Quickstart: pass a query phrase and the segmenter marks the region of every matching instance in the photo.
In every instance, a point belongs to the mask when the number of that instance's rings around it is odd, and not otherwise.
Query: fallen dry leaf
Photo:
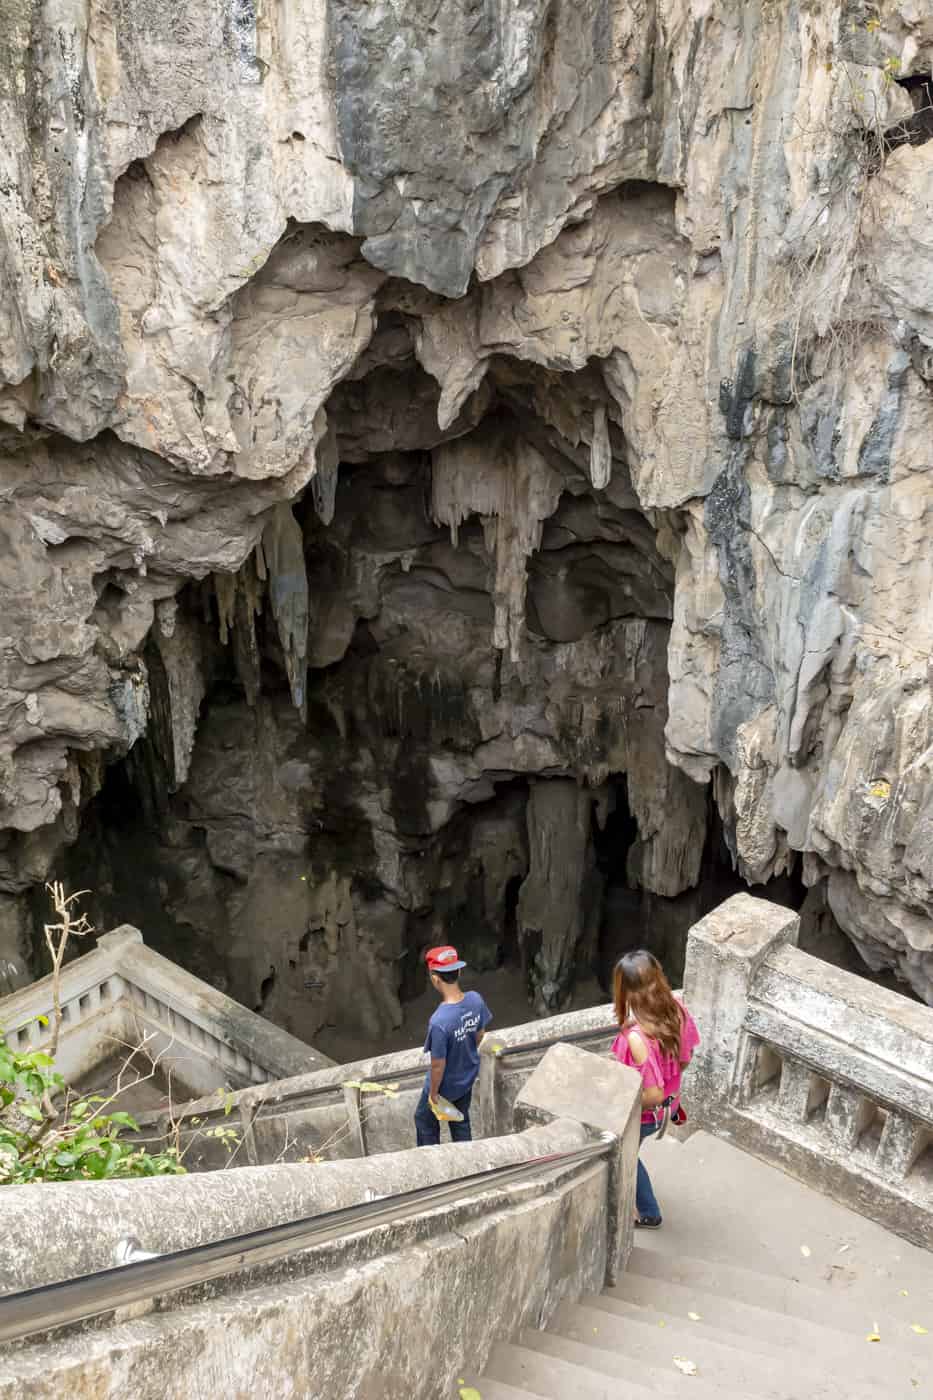
[[[915,1323],[911,1325],[911,1330],[918,1335],[928,1335],[928,1329],[920,1324]]]
[[[666,1323],[663,1319],[658,1322],[658,1326],[662,1328],[666,1327]]]
[[[881,1341],[880,1335],[876,1332],[871,1332],[866,1337],[866,1341],[872,1343],[877,1343]]]
[[[801,1245],[800,1250],[801,1254],[806,1258],[809,1258],[811,1255],[811,1250],[809,1246],[805,1245]]]
[[[681,1357],[674,1357],[673,1362],[676,1368],[683,1374],[689,1376],[696,1376],[698,1372],[696,1364],[691,1360]]]
[[[841,1253],[847,1251],[851,1246],[847,1243],[843,1244],[837,1252]]]
[[[459,1392],[460,1400],[481,1400],[481,1395],[478,1390],[471,1386],[461,1386]]]
[[[900,1296],[906,1297],[910,1295],[907,1289],[902,1289],[898,1292],[900,1292]]]
[[[687,1315],[690,1320],[696,1322],[702,1320],[701,1315],[695,1312],[690,1311]]]

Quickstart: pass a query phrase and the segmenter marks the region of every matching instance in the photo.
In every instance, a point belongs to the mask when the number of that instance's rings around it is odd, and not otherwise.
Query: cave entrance
[[[197,826],[179,823],[179,812],[171,800],[165,766],[149,738],[143,736],[125,757],[105,767],[100,789],[84,808],[76,841],[62,853],[59,871],[67,889],[89,891],[80,903],[99,932],[127,922],[141,929],[147,945],[220,989],[229,985],[222,945],[199,936],[199,931],[174,913],[188,879],[196,873],[188,852],[205,850],[205,831]],[[88,949],[76,945],[72,954],[77,957]]]
[[[127,758],[108,769],[68,859],[74,886],[95,885],[99,925],[132,919],[153,946],[306,1039],[334,1027],[363,1054],[423,1030],[405,1019],[425,995],[424,948],[453,942],[513,1023],[541,1010],[601,999],[620,951],[642,943],[657,952],[674,982],[681,980],[686,931],[716,900],[741,887],[718,837],[709,796],[665,760],[674,567],[635,491],[614,368],[596,356],[568,371],[494,352],[453,407],[420,360],[426,305],[391,280],[380,292],[374,335],[329,396],[316,473],[298,501],[274,507],[255,551],[236,572],[187,586],[152,630],[145,655],[152,699],[149,731]],[[331,248],[343,268],[355,266],[353,246],[324,234],[284,241],[267,275],[304,277],[307,249]]]
[[[538,975],[561,1006],[583,985],[590,997],[600,903],[590,857],[611,890],[631,894],[624,871],[637,834],[623,777],[593,854],[587,844],[588,816],[567,803],[568,832],[585,876],[580,920],[568,913],[557,819],[540,812],[539,834],[555,848],[553,873],[541,859],[529,928],[520,928],[520,894],[529,874],[528,786],[557,780],[581,793],[597,792],[609,755],[632,745],[651,752],[661,786],[687,782],[662,757],[674,572],[633,490],[622,428],[598,361],[566,374],[496,355],[453,423],[439,429],[439,386],[416,361],[414,319],[388,307],[360,364],[327,401],[333,454],[322,481],[277,518],[273,540],[232,575],[191,585],[178,596],[171,632],[151,636],[146,656],[154,700],[149,734],[106,774],[68,863],[99,890],[100,922],[137,921],[154,947],[310,1040],[323,1025],[358,1024],[361,1050],[376,1049],[425,989],[420,953],[433,942],[454,942],[477,976],[496,978],[518,1021],[531,1015],[529,965],[543,949],[554,965]],[[306,606],[291,613],[287,646],[274,600],[285,592]],[[573,946],[560,953],[563,919]]]
[[[409,949],[400,994],[403,1002],[420,997],[428,983],[421,955],[428,946],[451,942],[468,964],[471,975],[519,972],[521,965],[517,915],[520,890],[528,869],[526,822],[528,783],[524,778],[498,775],[485,781],[490,795],[461,805],[433,842],[411,853],[430,870],[430,907],[410,919],[406,941]]]
[[[607,781],[606,815],[603,821],[599,820],[599,807],[595,807],[592,835],[596,865],[602,876],[607,889],[619,886],[628,887],[627,861],[629,852],[638,838],[638,823],[629,806],[627,780],[623,774],[611,776]]]
[[[425,983],[418,955],[428,943],[456,941],[479,976],[503,979],[540,959],[535,990],[562,1007],[595,958],[605,987],[618,952],[640,943],[656,949],[674,982],[681,980],[686,929],[718,900],[741,888],[708,795],[667,762],[670,641],[678,541],[698,503],[641,508],[648,479],[653,500],[683,501],[675,476],[656,492],[666,453],[683,451],[656,413],[668,392],[693,256],[678,227],[675,189],[632,182],[604,194],[522,270],[447,298],[378,271],[362,257],[362,239],[293,222],[223,312],[230,331],[198,382],[223,386],[221,403],[195,387],[196,438],[188,438],[190,376],[166,360],[151,383],[176,383],[184,418],[167,409],[141,485],[115,497],[129,522],[137,504],[163,523],[157,552],[143,566],[135,527],[103,550],[113,562],[93,577],[96,662],[105,660],[117,691],[149,674],[149,730],[84,803],[78,840],[64,858],[70,888],[93,888],[91,915],[99,928],[132,919],[154,947],[311,1041],[321,1026],[341,1025],[364,1052],[387,1044]],[[102,264],[116,273],[157,223],[151,182],[132,166],[99,247]],[[886,143],[928,140],[929,79],[905,77],[915,113]],[[187,484],[154,454],[173,445],[200,464]],[[224,572],[174,592],[183,568],[205,569],[207,558]],[[574,794],[564,805],[534,799],[548,787]],[[142,440],[139,399],[124,444]],[[613,801],[595,825],[585,804],[601,807],[607,783]],[[136,643],[151,606],[156,616],[143,652]],[[188,163],[191,129],[170,138]],[[792,879],[780,892],[789,903],[803,894]],[[728,395],[730,424],[743,404]]]
[[[522,961],[519,943],[518,924],[518,908],[520,892],[524,876],[514,874],[507,882],[505,889],[502,952],[501,964],[513,968],[520,968]]]
[[[638,825],[629,807],[626,775],[614,775],[609,781],[610,811],[602,826],[594,820],[593,841],[598,868],[604,879],[603,907],[598,946],[597,973],[607,995],[611,993],[613,968],[620,957],[638,948],[647,948],[659,959],[672,986],[682,986],[687,939],[692,926],[718,905],[736,893],[744,891],[800,911],[807,893],[802,881],[798,859],[789,875],[778,876],[764,884],[749,886],[736,872],[725,834],[710,791],[706,794],[708,808],[706,834],[697,882],[690,888],[674,896],[661,896],[643,888],[631,873],[629,857],[638,839]]]
[[[592,836],[596,865],[604,883],[595,972],[607,996],[611,996],[613,967],[621,956],[638,948],[646,948],[658,958],[672,984],[679,985],[682,974],[687,931],[702,897],[698,886],[677,896],[665,898],[654,894],[642,887],[630,868],[630,859],[639,837],[638,824],[629,804],[628,783],[625,774],[616,774],[606,781],[608,814],[599,822],[599,807],[595,807]]]

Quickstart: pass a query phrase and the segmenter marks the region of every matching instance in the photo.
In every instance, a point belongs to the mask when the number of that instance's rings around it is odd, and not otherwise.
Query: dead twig
[[[58,922],[43,925],[45,938],[52,962],[53,1011],[51,1040],[48,1053],[54,1059],[57,1052],[63,1018],[61,1002],[61,969],[69,941],[73,937],[82,937],[94,931],[85,913],[76,917],[72,907],[78,899],[90,892],[84,889],[66,897],[63,884],[55,880],[46,885]]]

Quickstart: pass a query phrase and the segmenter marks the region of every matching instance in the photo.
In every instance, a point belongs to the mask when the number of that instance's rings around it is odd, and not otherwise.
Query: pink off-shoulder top
[[[672,1097],[671,1112],[677,1111],[682,1071],[689,1062],[700,1039],[696,1025],[688,1010],[678,1002],[683,1015],[683,1024],[679,1054],[676,1058],[666,1053],[654,1038],[649,1036],[637,1021],[628,1022],[612,1043],[612,1053],[621,1064],[634,1068],[641,1076],[644,1088],[658,1087],[662,1089],[665,1098]],[[628,1032],[637,1031],[647,1049],[647,1058],[641,1066],[634,1061],[628,1039]],[[655,1121],[654,1111],[648,1110],[642,1113],[642,1123]]]

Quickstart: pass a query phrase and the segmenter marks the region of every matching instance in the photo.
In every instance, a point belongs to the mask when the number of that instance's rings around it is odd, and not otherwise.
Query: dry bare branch
[[[72,937],[82,937],[94,931],[86,914],[77,915],[72,908],[77,900],[90,892],[82,889],[66,897],[63,884],[57,880],[46,885],[58,922],[44,924],[45,939],[52,961],[53,1013],[51,1038],[48,1052],[54,1060],[57,1051],[63,1017],[61,1003],[61,970],[68,944]]]

